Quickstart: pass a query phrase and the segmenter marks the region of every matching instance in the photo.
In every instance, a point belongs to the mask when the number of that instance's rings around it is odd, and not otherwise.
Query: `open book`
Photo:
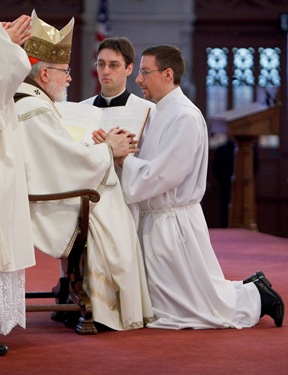
[[[93,144],[92,135],[93,131],[101,128],[107,132],[113,128],[117,127],[125,129],[136,135],[134,139],[139,141],[140,139],[150,111],[150,106],[125,106],[102,108],[95,107],[95,106],[82,103],[70,102],[57,102],[55,104],[62,117],[62,121],[65,128],[71,135],[75,141],[87,144]]]

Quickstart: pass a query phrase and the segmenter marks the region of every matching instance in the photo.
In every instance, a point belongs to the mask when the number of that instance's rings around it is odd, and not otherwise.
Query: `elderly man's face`
[[[68,64],[54,64],[56,65],[46,67],[48,76],[49,77],[46,88],[47,93],[50,95],[53,101],[64,101],[67,96],[67,89],[69,86],[72,79],[70,75],[70,70]]]

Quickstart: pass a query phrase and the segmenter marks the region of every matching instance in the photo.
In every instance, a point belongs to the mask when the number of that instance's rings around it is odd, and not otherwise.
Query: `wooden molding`
[[[286,1],[280,0],[229,0],[231,1],[223,0],[195,0],[195,8],[196,18],[199,20],[209,20],[214,19],[214,23],[217,20],[238,19],[244,21],[250,19],[257,19],[258,22],[260,19],[273,20],[279,19],[280,14],[288,12]]]

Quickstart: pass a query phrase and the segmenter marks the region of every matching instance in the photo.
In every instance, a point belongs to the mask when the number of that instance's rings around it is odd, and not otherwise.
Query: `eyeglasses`
[[[62,71],[66,74],[66,76],[70,75],[71,69],[70,67],[66,69],[57,68],[51,67],[46,67],[47,69],[51,69],[55,70]]]
[[[155,71],[157,71],[161,72],[165,70],[166,69],[162,70],[164,69],[159,70],[157,69],[152,70],[154,69],[141,69],[137,72],[140,74],[144,77],[148,76],[151,73]]]
[[[107,65],[108,67],[108,68],[112,70],[116,70],[120,68],[122,65],[120,63],[116,62],[107,63],[106,65],[106,63],[101,61],[97,61],[95,64],[95,66],[99,69],[104,70]]]

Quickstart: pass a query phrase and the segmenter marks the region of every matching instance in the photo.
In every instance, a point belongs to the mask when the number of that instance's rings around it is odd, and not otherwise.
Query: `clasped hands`
[[[134,154],[139,152],[141,150],[137,146],[139,142],[134,140],[135,134],[131,133],[124,129],[117,128],[113,128],[111,131],[107,132],[102,129],[100,129],[93,131],[92,136],[93,141],[97,144],[103,143],[104,141],[109,143],[113,151],[114,161],[116,165],[122,167],[124,161],[127,156],[132,153]]]
[[[9,35],[11,40],[15,43],[21,46],[23,43],[31,37],[31,17],[26,15],[21,15],[20,17],[15,20],[11,22],[2,22],[3,27]]]

